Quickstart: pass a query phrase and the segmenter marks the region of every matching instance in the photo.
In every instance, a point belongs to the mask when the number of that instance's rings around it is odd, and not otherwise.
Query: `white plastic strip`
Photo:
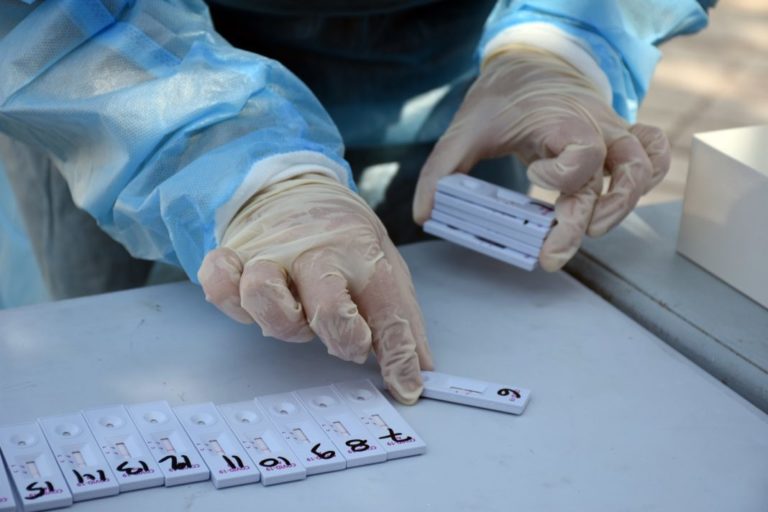
[[[538,257],[540,250],[540,246],[533,246],[487,228],[437,210],[433,210],[432,215],[432,219],[448,226],[456,228],[481,238],[534,257]]]
[[[174,408],[177,417],[197,448],[211,472],[211,477],[215,488],[224,488],[257,482],[260,480],[260,474],[256,466],[240,443],[236,438],[226,422],[212,403],[180,406]]]
[[[80,413],[37,419],[40,425],[72,493],[75,502],[115,495],[119,494],[119,485],[90,430],[85,420]]]
[[[425,232],[429,233],[461,246],[529,271],[533,270],[536,267],[537,259],[512,249],[496,245],[478,238],[465,232],[433,220],[428,220],[423,227]]]
[[[21,502],[22,509],[26,512],[34,512],[69,506],[73,503],[72,495],[39,425],[35,423],[29,423],[0,428],[0,447],[2,451]]]
[[[535,200],[525,195],[478,179],[464,174],[453,174],[439,179],[437,190],[444,193],[458,197],[496,211],[502,212],[548,228],[555,220],[554,208],[550,205]]]
[[[545,228],[522,220],[500,212],[494,211],[484,207],[438,191],[435,197],[435,207],[433,211],[441,211],[477,225],[483,226],[536,247],[541,247],[544,239],[549,232],[549,228]]]
[[[100,448],[115,476],[120,487],[120,492],[124,492],[160,486],[164,485],[164,477],[124,406],[118,405],[84,411],[83,415]]]
[[[514,414],[522,414],[530,400],[530,391],[523,388],[457,377],[442,373],[427,371],[421,372],[424,385],[423,397]]]

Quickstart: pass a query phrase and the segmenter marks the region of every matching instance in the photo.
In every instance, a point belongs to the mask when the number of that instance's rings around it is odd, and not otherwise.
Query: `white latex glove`
[[[553,271],[562,267],[578,250],[583,235],[600,236],[618,224],[636,205],[640,197],[662,180],[670,165],[669,143],[660,128],[638,124],[630,126],[613,111],[586,77],[559,57],[546,51],[521,45],[509,45],[487,56],[481,74],[470,89],[447,131],[435,146],[420,175],[414,203],[414,219],[421,225],[430,217],[438,179],[455,172],[466,173],[481,159],[515,155],[528,165],[528,177],[534,184],[561,192],[555,204],[557,222],[542,247],[540,263],[545,270]],[[608,189],[603,195],[603,175],[611,177]]]
[[[243,323],[257,322],[265,335],[292,342],[307,342],[318,336],[331,354],[345,360],[364,363],[373,347],[385,382],[394,396],[403,403],[415,403],[422,391],[420,369],[433,369],[422,318],[408,268],[377,217],[359,196],[334,180],[318,174],[308,174],[275,184],[254,196],[231,221],[218,248],[208,253],[198,273],[207,300],[232,318]]]

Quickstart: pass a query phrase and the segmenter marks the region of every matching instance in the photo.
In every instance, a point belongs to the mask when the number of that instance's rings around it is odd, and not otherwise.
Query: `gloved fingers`
[[[660,183],[666,175],[670,167],[671,161],[671,151],[669,141],[665,133],[660,128],[653,126],[638,123],[628,129],[637,138],[644,148],[652,165],[652,176],[644,193],[648,193],[651,189]]]
[[[239,322],[247,324],[253,322],[252,318],[241,306],[239,284],[243,268],[243,264],[237,253],[229,248],[224,247],[210,251],[205,257],[197,275],[199,281],[204,291],[206,300],[214,305],[229,317]]]
[[[295,260],[292,267],[292,274],[300,297],[305,308],[310,327],[327,347],[328,353],[341,359],[361,364],[365,362],[371,350],[371,330],[359,312],[357,304],[353,301],[348,290],[347,280],[340,270],[341,266],[336,257],[326,250],[307,251]]]
[[[409,323],[412,329],[416,343],[416,349],[421,370],[430,371],[434,369],[434,365],[431,352],[429,345],[421,309],[417,299],[411,275],[407,265],[399,252],[393,243],[388,238],[384,243],[384,252],[387,259],[393,266],[393,271],[406,279],[401,281],[402,285],[407,288],[401,295],[404,314],[408,317]]]
[[[390,391],[397,400],[405,404],[414,404],[421,394],[423,387],[420,371],[420,358],[424,359],[425,369],[433,367],[428,349],[421,314],[406,276],[401,275],[398,269],[398,264],[393,265],[388,256],[376,262],[376,268],[370,281],[355,297],[373,333],[373,346],[384,381]]]
[[[597,201],[588,229],[588,235],[593,236],[601,236],[618,224],[633,210],[642,194],[646,191],[652,176],[652,165],[644,148],[634,135],[627,133],[625,137],[616,140],[609,146],[606,161],[606,168],[609,172],[610,178],[609,190]]]
[[[471,129],[468,133],[463,127],[469,122],[458,113],[452,124],[442,137],[437,142],[431,152],[420,173],[415,192],[413,207],[413,217],[416,223],[421,225],[428,220],[434,205],[434,199],[439,179],[456,172],[467,173],[476,162],[478,157],[476,151],[472,150],[473,139]]]
[[[603,137],[592,124],[581,120],[568,120],[559,124],[545,137],[541,146],[537,151],[542,158],[534,161],[528,167],[527,175],[533,183],[547,189],[559,191],[566,195],[573,195],[583,188],[598,171],[602,170],[607,152]]]
[[[302,306],[296,299],[291,290],[285,270],[279,265],[271,261],[259,260],[251,260],[246,264],[240,280],[240,294],[242,307],[260,326],[265,336],[271,336],[289,342],[306,342],[311,340],[315,337],[306,320]]]
[[[596,172],[585,187],[574,194],[561,194],[555,202],[555,213],[557,222],[550,232],[543,244],[539,258],[539,263],[545,271],[552,272],[560,269],[570,260],[577,251],[592,216],[593,210],[602,189],[602,172]]]

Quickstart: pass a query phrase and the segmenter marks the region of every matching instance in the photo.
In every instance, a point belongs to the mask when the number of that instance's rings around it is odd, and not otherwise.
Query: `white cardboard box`
[[[680,253],[768,309],[768,126],[757,126],[702,133],[694,136],[677,247]]]

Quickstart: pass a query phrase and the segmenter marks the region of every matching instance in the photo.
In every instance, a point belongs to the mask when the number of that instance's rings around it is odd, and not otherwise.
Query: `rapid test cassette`
[[[322,386],[293,392],[304,404],[315,420],[323,429],[339,451],[343,454],[347,461],[347,467],[353,467],[387,461],[386,452],[375,437],[368,430],[354,413],[344,402],[332,386]]]
[[[462,246],[527,270],[534,270],[545,239],[555,220],[554,207],[532,199],[522,194],[464,175],[453,174],[439,180],[435,198],[435,205],[430,218],[424,225],[424,231]]]
[[[317,424],[301,402],[293,393],[280,393],[262,396],[255,399],[266,411],[272,421],[279,429],[283,437],[305,467],[308,475],[346,469],[346,459],[330,440],[321,427]]]
[[[389,402],[369,380],[357,380],[332,385],[344,402],[357,416],[365,426],[383,446],[387,453],[387,458],[392,459],[422,454],[426,452],[426,445]]]
[[[217,406],[220,412],[225,419],[244,448],[255,462],[261,475],[261,483],[266,486],[305,479],[308,473],[305,468],[283,438],[276,426],[272,423],[263,407],[254,400],[235,403],[227,404]]]
[[[505,213],[517,218],[547,227],[553,223],[555,218],[553,210],[551,206],[533,199],[523,194],[491,184],[470,176],[459,174],[452,174],[439,180],[437,190],[446,194],[454,196],[476,204],[479,204],[493,210]]]
[[[523,240],[519,237],[510,236],[500,232],[495,232],[482,225],[469,222],[434,209],[432,213],[432,220],[453,227],[466,233],[486,240],[493,239],[499,244],[510,249],[526,254],[538,254],[543,243],[543,239],[529,241]]]
[[[41,429],[37,423],[28,423],[0,428],[0,447],[19,496],[22,509],[26,512],[34,512],[69,506],[74,502],[65,480]]]
[[[422,397],[456,403],[514,414],[522,414],[530,399],[530,391],[523,388],[491,383],[478,380],[464,378],[431,371],[421,371],[424,388]]]
[[[208,480],[210,474],[208,469],[194,445],[173,413],[167,402],[162,401],[128,406],[129,414],[163,474],[165,479],[165,485],[170,486]]]
[[[197,448],[211,472],[211,478],[216,488],[223,488],[258,482],[260,478],[260,474],[255,464],[235,436],[212,402],[203,404],[179,406],[174,408],[177,417]]]
[[[14,512],[16,509],[16,504],[9,478],[4,465],[2,465],[2,457],[0,454],[0,512]]]
[[[37,419],[68,484],[75,502],[115,495],[119,494],[119,486],[98,444],[94,438],[84,418],[79,413],[60,416],[55,416]]]
[[[472,235],[452,226],[443,224],[433,220],[428,220],[424,225],[424,230],[428,233],[493,258],[516,266],[529,271],[535,269],[538,260],[534,257],[509,248]]]
[[[131,491],[164,485],[164,476],[135,426],[124,406],[119,405],[83,411],[83,415],[110,468],[115,476],[121,492]]]
[[[438,191],[435,196],[435,207],[432,213],[432,219],[444,222],[464,222],[475,231],[478,227],[485,228],[484,234],[494,237],[504,235],[508,238],[518,240],[526,245],[525,249],[539,249],[550,230],[549,226],[538,225],[489,208],[448,195]],[[436,213],[442,214],[443,220],[439,219]]]

